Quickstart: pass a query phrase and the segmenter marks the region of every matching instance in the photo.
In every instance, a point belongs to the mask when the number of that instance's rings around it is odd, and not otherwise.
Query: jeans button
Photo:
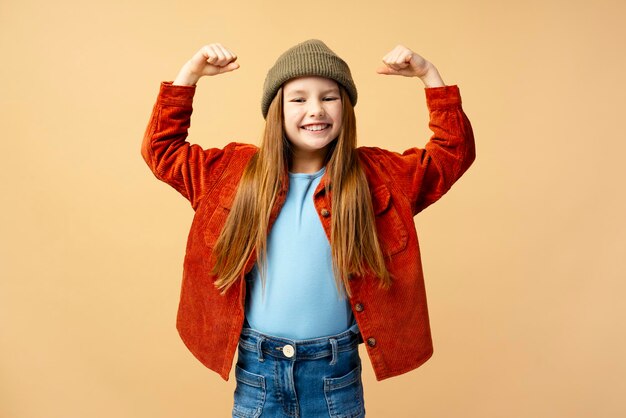
[[[293,357],[294,353],[295,353],[294,348],[293,346],[289,345],[285,345],[282,349],[282,351],[285,356],[289,358]]]

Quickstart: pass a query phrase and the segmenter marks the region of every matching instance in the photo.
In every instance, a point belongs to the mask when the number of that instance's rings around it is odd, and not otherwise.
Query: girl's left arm
[[[461,106],[461,98],[457,85],[446,86],[434,65],[404,46],[398,45],[383,58],[384,66],[377,70],[378,74],[417,77],[424,83],[430,118],[429,127],[434,133],[424,148],[411,148],[401,154],[376,148],[377,158],[384,166],[384,170],[389,173],[411,201],[412,211],[414,215],[433,203],[446,193],[469,167],[475,159],[475,147],[473,131],[470,123]]]

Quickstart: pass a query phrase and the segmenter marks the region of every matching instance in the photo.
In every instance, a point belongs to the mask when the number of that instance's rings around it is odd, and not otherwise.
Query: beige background
[[[376,75],[375,70],[384,54],[400,42],[435,63],[447,84],[458,84],[477,139],[477,161],[445,198],[415,218],[422,246],[435,350],[433,358],[412,373],[377,383],[363,347],[366,408],[370,417],[626,417],[624,298],[626,271],[624,169],[625,30],[623,1],[434,1],[430,2],[286,1],[213,2],[209,1],[1,1],[0,6],[1,230],[0,253],[0,414],[1,418],[229,417],[235,380],[225,382],[194,359],[176,335],[175,320],[186,239],[193,213],[187,201],[151,174],[140,155],[140,143],[161,80],[172,80],[184,62],[205,43],[220,41],[239,55],[240,71],[199,83],[190,140],[205,146],[221,146],[232,140],[258,143],[263,124],[259,102],[264,75],[279,53],[299,41],[321,38],[350,64],[360,93],[357,115],[360,143],[400,151],[426,142],[430,134],[423,90],[419,80]]]

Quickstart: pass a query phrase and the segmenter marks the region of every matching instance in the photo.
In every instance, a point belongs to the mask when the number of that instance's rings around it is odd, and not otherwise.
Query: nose
[[[325,112],[325,110],[321,101],[315,100],[313,100],[309,102],[311,104],[309,110],[310,117],[311,116],[323,116]]]

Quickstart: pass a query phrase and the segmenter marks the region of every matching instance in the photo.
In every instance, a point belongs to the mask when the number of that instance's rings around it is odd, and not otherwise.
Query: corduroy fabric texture
[[[350,70],[346,62],[337,55],[321,41],[316,39],[312,39],[298,44],[281,54],[266,76],[263,89],[262,104],[262,114],[265,119],[271,103],[279,88],[290,79],[302,76],[319,76],[329,78],[334,80],[345,88],[353,106],[357,103],[357,90],[352,78]]]

